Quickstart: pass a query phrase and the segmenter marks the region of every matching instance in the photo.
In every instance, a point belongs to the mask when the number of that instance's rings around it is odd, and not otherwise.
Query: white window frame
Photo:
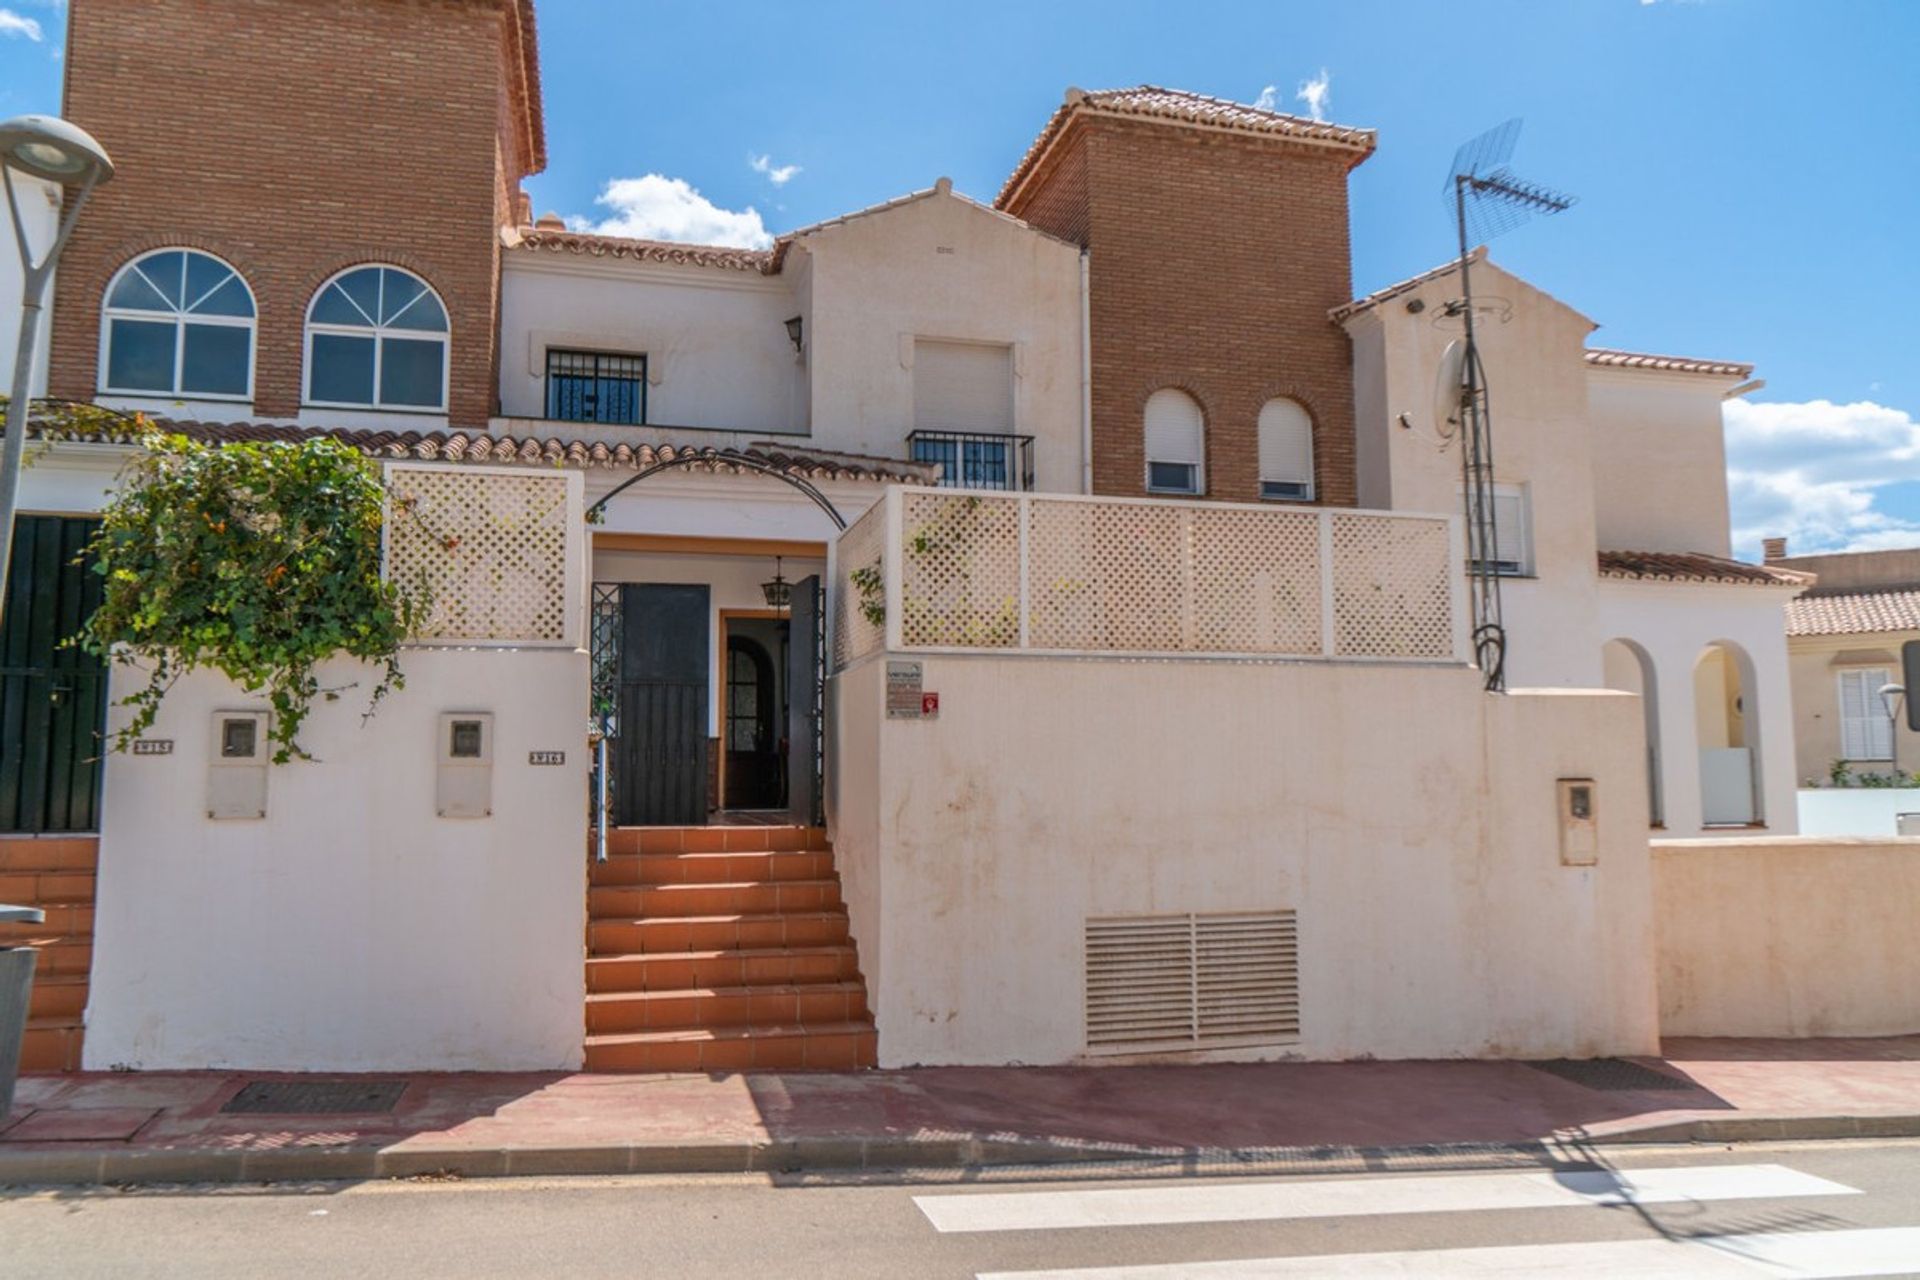
[[[1504,568],[1496,567],[1497,576],[1511,578],[1536,578],[1535,551],[1530,486],[1524,483],[1497,483],[1491,486],[1491,492],[1497,504],[1500,498],[1511,498],[1519,508],[1522,518],[1520,522],[1517,568]],[[1503,539],[1512,522],[1499,520],[1496,506],[1495,532],[1497,540]],[[1462,510],[1465,510],[1465,492],[1461,491]],[[1496,545],[1496,553],[1501,549]]]
[[[258,347],[258,302],[246,277],[231,263],[216,254],[189,246],[163,246],[137,254],[121,266],[110,278],[103,293],[98,339],[97,382],[98,394],[178,401],[209,401],[250,404],[254,397]],[[117,387],[109,384],[112,328],[114,319],[151,323],[166,323],[168,312],[114,307],[109,301],[127,274],[155,255],[174,252],[204,257],[228,269],[246,292],[254,314],[247,317],[188,314],[185,298],[182,307],[170,313],[175,328],[174,363],[170,390]],[[185,353],[185,327],[189,324],[247,329],[249,335],[245,393],[240,394],[182,390]],[[227,284],[224,278],[197,301]]]
[[[1275,397],[1262,404],[1259,417],[1264,418],[1271,407],[1284,406],[1298,412],[1306,427],[1306,465],[1304,477],[1269,475],[1269,464],[1274,461],[1267,456],[1267,438],[1262,423],[1256,418],[1256,452],[1259,471],[1259,496],[1262,501],[1311,503],[1316,500],[1314,422],[1311,414],[1303,404],[1289,397]],[[1292,486],[1299,491],[1291,493],[1267,493],[1268,484]]]
[[[1880,703],[1878,690],[1893,679],[1887,667],[1847,667],[1836,672],[1836,703],[1839,714],[1841,758],[1850,761],[1891,763],[1893,758],[1893,726]],[[1848,715],[1846,686],[1851,678],[1865,681],[1861,694],[1866,714],[1858,717]]]
[[[430,282],[409,269],[385,262],[361,262],[342,270],[324,280],[309,299],[304,327],[301,378],[302,407],[353,409],[443,417],[449,412],[452,320],[450,308]],[[396,328],[389,324],[356,325],[314,322],[312,312],[328,289],[344,277],[370,268],[398,272],[421,284],[440,306],[448,327],[442,331]],[[382,404],[380,398],[384,339],[388,336],[409,340],[437,339],[442,344],[442,379],[438,406]],[[372,338],[374,346],[371,402],[318,400],[311,397],[313,346],[315,334]],[[384,275],[381,281],[382,301],[384,296]]]
[[[1156,458],[1148,447],[1146,408],[1143,404],[1141,427],[1143,446],[1145,491],[1150,494],[1171,496],[1198,497],[1206,495],[1207,483],[1205,459],[1207,427],[1205,408],[1191,393],[1180,387],[1160,387],[1148,396],[1148,401],[1167,392],[1179,395],[1192,405],[1199,416],[1199,433],[1195,458]],[[1156,463],[1172,466],[1190,466],[1193,470],[1193,488],[1180,488],[1155,485],[1153,478],[1153,468]]]

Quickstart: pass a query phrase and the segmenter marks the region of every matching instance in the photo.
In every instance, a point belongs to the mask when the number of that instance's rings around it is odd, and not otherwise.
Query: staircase
[[[98,837],[0,837],[0,903],[41,907],[46,917],[43,924],[0,924],[0,946],[32,945],[39,949],[19,1065],[22,1073],[79,1070],[91,958]]]
[[[611,829],[607,862],[591,864],[587,950],[585,1067],[590,1072],[635,1072],[845,1069],[874,1065],[876,1035],[829,845],[818,827],[739,827]]]

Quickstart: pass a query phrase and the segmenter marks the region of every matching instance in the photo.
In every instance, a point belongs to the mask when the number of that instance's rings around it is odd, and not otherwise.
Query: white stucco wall
[[[1533,575],[1502,580],[1503,614],[1508,635],[1507,679],[1513,687],[1598,686],[1602,673],[1595,639],[1597,577],[1592,457],[1587,423],[1588,391],[1582,349],[1593,322],[1533,286],[1483,260],[1473,265],[1477,333],[1491,395],[1496,484],[1524,486],[1531,518]],[[1350,318],[1346,325],[1354,340],[1358,477],[1362,505],[1406,511],[1458,511],[1462,508],[1460,442],[1444,442],[1434,408],[1439,364],[1447,345],[1463,335],[1462,323],[1443,316],[1447,302],[1460,296],[1458,275],[1448,274]]]
[[[16,363],[24,276],[9,213],[0,208],[0,395],[10,394]],[[18,172],[11,175],[30,249],[37,261],[45,255],[57,233],[60,210],[60,188]],[[46,287],[30,385],[31,396],[46,394],[46,355],[55,286],[51,279]],[[5,203],[4,193],[0,193],[0,205]]]
[[[1806,836],[1892,836],[1897,834],[1901,814],[1920,814],[1920,788],[1839,788],[1801,788],[1798,794],[1799,831]]]
[[[1920,839],[1799,838],[1655,841],[1653,855],[1662,1033],[1668,1035],[1787,1037],[1896,1035],[1920,1032],[1920,953],[1913,945],[1913,921],[1920,916]]]
[[[1088,916],[1294,908],[1299,912],[1301,1032],[1298,1042],[1235,1055],[1321,1059],[1486,1056],[1546,1057],[1653,1052],[1656,1035],[1644,789],[1635,699],[1610,692],[1481,693],[1477,672],[1461,668],[923,655],[926,688],[941,694],[937,720],[892,720],[882,717],[883,654],[836,675],[835,847],[878,1023],[881,1064],[1063,1063],[1083,1058],[1083,923]],[[1555,780],[1563,776],[1596,779],[1601,847],[1597,867],[1560,865]]]
[[[1598,541],[1605,549],[1731,554],[1722,410],[1724,395],[1741,381],[1734,377],[1587,366],[1588,405]]]
[[[322,685],[356,684],[338,702],[317,704],[301,738],[319,760],[271,767],[266,819],[209,821],[205,809],[212,712],[266,706],[216,676],[195,675],[174,686],[149,737],[174,740],[172,755],[107,757],[94,957],[85,1051],[86,1068],[225,1068],[331,1071],[568,1069],[581,1063],[585,910],[587,658],[572,650],[412,649],[402,655],[407,684],[362,725],[369,671],[344,661],[322,667]],[[447,711],[491,711],[496,731],[491,818],[439,819],[435,799],[437,716]],[[565,767],[529,765],[532,750],[564,750]],[[112,677],[116,697],[138,686],[124,668]]]
[[[1798,831],[1791,692],[1783,612],[1793,590],[1747,586],[1608,580],[1600,582],[1597,647],[1618,639],[1631,640],[1650,658],[1655,676],[1665,834],[1678,838],[1703,833],[1699,748],[1721,744],[1716,730],[1711,742],[1701,742],[1696,665],[1709,644],[1734,644],[1750,659],[1754,690],[1743,690],[1742,737],[1758,758],[1760,821],[1775,835]],[[1617,670],[1607,682],[1614,687],[1628,687]]]

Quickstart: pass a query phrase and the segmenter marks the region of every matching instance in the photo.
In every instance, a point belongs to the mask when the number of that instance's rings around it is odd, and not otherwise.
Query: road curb
[[[1326,1173],[1457,1170],[1592,1163],[1588,1148],[1630,1145],[1920,1137],[1918,1115],[1699,1117],[1600,1132],[1571,1131],[1533,1142],[1429,1144],[1406,1146],[1151,1147],[960,1136],[904,1137],[831,1137],[724,1143],[621,1143],[556,1146],[437,1146],[426,1144],[284,1148],[266,1150],[126,1148],[0,1150],[0,1186],[142,1185],[176,1183],[261,1183],[395,1179],[765,1172],[774,1175],[838,1175],[885,1171],[1108,1166],[1134,1174]]]

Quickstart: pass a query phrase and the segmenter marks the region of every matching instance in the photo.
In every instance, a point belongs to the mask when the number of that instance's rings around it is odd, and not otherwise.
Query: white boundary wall
[[[266,708],[218,676],[196,675],[175,685],[148,737],[173,741],[171,755],[109,755],[106,766],[95,955],[85,1043],[85,1068],[355,1071],[569,1069],[581,1063],[585,910],[587,657],[579,650],[409,649],[401,657],[407,681],[364,726],[360,718],[377,672],[342,661],[321,669],[323,686],[358,684],[334,703],[317,703],[300,737],[319,760],[270,767],[266,818],[210,821],[205,806],[214,712]],[[494,713],[493,816],[459,820],[436,817],[435,754],[441,712]],[[116,699],[139,687],[143,674],[120,666],[110,683]],[[528,765],[534,750],[565,750],[565,767]]]
[[[1813,836],[1893,836],[1898,834],[1898,817],[1905,813],[1920,813],[1920,788],[1802,788],[1798,793],[1799,830],[1803,834]]]
[[[1485,693],[1471,668],[1306,661],[1146,660],[880,652],[839,671],[831,685],[837,740],[832,788],[836,855],[878,1023],[880,1065],[1061,1063],[1085,1059],[1082,933],[1087,917],[1180,912],[1297,911],[1301,1032],[1294,1041],[1206,1053],[1268,1058],[1571,1057],[1656,1052],[1657,1015],[1639,703],[1630,695],[1597,690]],[[1561,865],[1556,779],[1589,777],[1597,783],[1598,865]],[[915,659],[940,700],[937,719],[887,719],[884,708],[887,657]]]

